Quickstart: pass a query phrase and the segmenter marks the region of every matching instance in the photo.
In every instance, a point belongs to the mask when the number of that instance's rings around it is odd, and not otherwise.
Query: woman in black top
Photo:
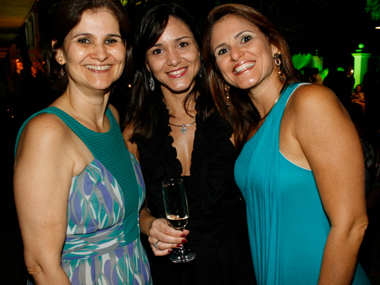
[[[162,4],[154,7],[146,13],[137,32],[133,51],[135,74],[133,88],[128,107],[124,137],[130,150],[140,160],[147,191],[146,208],[142,210],[140,217],[141,232],[148,237],[145,247],[149,257],[154,284],[208,284],[255,284],[253,268],[249,248],[243,199],[234,181],[233,168],[237,153],[233,143],[232,128],[217,112],[210,96],[201,90],[201,75],[203,71],[200,53],[200,37],[192,20],[183,9],[174,4]],[[186,230],[177,231],[168,226],[165,216],[161,185],[164,180],[179,177],[183,179],[189,203],[190,219]],[[168,259],[168,254],[183,242],[197,254],[195,260],[185,264],[174,264]]]

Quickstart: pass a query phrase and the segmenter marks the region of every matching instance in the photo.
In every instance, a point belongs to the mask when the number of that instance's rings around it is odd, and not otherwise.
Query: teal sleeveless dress
[[[140,241],[139,210],[145,200],[145,187],[140,167],[133,155],[129,153],[126,147],[117,122],[109,108],[105,111],[111,125],[110,130],[105,133],[98,133],[88,129],[66,113],[55,107],[49,107],[31,116],[21,127],[16,142],[16,150],[19,137],[27,122],[36,115],[43,113],[50,113],[56,115],[69,126],[72,131],[84,142],[94,156],[94,160],[77,176],[73,177],[68,199],[66,239],[62,251],[61,265],[69,277],[71,284],[85,285],[94,284],[120,285],[125,284],[152,284],[148,259]]]
[[[317,284],[321,266],[324,247],[330,230],[330,223],[324,211],[312,171],[300,167],[287,160],[281,153],[279,149],[279,136],[281,119],[286,105],[289,98],[300,83],[296,83],[287,87],[259,130],[244,146],[235,164],[235,178],[238,186],[241,190],[246,202],[248,226],[252,258],[258,285],[308,285]],[[352,285],[365,285],[370,283],[362,268],[358,264]]]

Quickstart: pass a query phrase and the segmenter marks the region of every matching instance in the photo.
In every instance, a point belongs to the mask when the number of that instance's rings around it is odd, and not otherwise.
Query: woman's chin
[[[165,92],[165,90],[173,94],[178,94],[189,93],[194,85],[193,84],[189,84],[189,85],[169,86],[163,86],[162,84],[161,88],[163,92],[164,94]]]

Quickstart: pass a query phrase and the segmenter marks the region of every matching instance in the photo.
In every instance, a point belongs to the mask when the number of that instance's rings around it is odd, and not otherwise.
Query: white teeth
[[[111,68],[111,65],[104,65],[100,66],[96,65],[86,65],[85,67],[92,70],[107,70]]]
[[[185,71],[186,69],[187,68],[183,68],[172,72],[170,72],[167,74],[173,75],[177,75]]]
[[[234,73],[236,74],[241,72],[249,68],[250,68],[256,64],[253,62],[248,62],[246,63],[245,63],[239,66],[235,69],[234,68]]]

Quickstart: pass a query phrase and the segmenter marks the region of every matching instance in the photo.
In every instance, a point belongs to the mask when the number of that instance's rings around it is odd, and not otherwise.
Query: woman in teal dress
[[[286,42],[273,25],[259,12],[249,7],[236,4],[227,4],[216,7],[209,13],[205,28],[203,53],[211,91],[219,110],[233,125],[237,145],[242,148],[235,165],[235,179],[246,200],[248,225],[252,257],[258,284],[274,285],[331,284],[371,284],[361,267],[357,263],[357,254],[367,226],[364,192],[364,162],[357,132],[346,111],[333,92],[324,86],[311,84],[299,83]]]
[[[139,212],[145,198],[145,188],[139,165],[127,149],[120,131],[118,114],[115,108],[107,103],[114,84],[126,70],[128,48],[128,19],[119,0],[63,0],[55,15],[50,44],[47,53],[46,73],[56,89],[63,93],[49,107],[35,114],[24,123],[17,138],[15,156],[14,189],[16,206],[24,245],[24,253],[27,270],[33,277],[28,284],[152,284],[148,260],[140,241]]]

